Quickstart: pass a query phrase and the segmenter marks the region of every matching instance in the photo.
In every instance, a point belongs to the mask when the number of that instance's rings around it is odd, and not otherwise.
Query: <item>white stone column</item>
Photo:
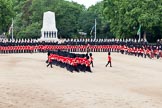
[[[58,38],[57,35],[57,30],[56,32],[56,37],[54,38]]]
[[[46,38],[46,33],[47,32],[43,31],[43,38]]]
[[[50,38],[52,38],[52,31],[50,31]]]
[[[43,26],[41,30],[43,32],[41,33],[42,35],[41,39],[47,40],[46,39],[48,40],[51,39],[52,40],[56,40],[54,39],[58,40],[57,33],[56,23],[55,18],[55,13],[50,11],[46,11],[48,12],[44,12],[43,19]]]
[[[41,38],[44,38],[44,32],[43,31],[41,32],[42,36]]]
[[[50,33],[51,35],[51,39],[52,37],[52,31]]]

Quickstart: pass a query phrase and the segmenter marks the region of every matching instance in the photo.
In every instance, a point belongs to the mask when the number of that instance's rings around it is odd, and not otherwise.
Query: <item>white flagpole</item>
[[[96,18],[95,21],[95,36],[94,40],[96,40]]]
[[[139,43],[141,40],[141,31],[139,34]]]
[[[138,42],[139,41],[140,43],[141,39],[141,25],[140,25],[137,33],[139,36]]]
[[[12,41],[13,39],[13,17],[12,20],[12,27],[11,25],[12,33]]]

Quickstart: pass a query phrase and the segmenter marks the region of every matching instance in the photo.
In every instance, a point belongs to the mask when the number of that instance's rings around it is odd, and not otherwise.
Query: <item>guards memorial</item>
[[[55,14],[54,12],[48,11],[46,12],[44,12],[43,19],[43,26],[41,30],[41,38],[38,40],[48,41],[52,40],[53,41],[58,41],[57,33],[58,31],[56,27]]]

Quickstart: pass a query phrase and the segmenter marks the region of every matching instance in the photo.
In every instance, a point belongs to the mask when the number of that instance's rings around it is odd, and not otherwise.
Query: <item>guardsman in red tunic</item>
[[[161,58],[160,57],[159,48],[158,45],[154,51],[157,59]]]
[[[0,44],[0,53],[2,53],[2,46]]]
[[[72,62],[73,70],[77,71],[78,73],[79,71],[77,67],[78,63],[77,65],[77,60],[75,55],[73,59],[72,57]]]
[[[85,59],[84,64],[85,62],[85,71],[92,72],[90,66],[89,56],[88,55]]]
[[[110,67],[112,67],[111,60],[111,56],[109,55],[111,55],[109,51],[108,54],[108,61],[106,65],[107,68],[107,66],[110,62]]]
[[[146,53],[149,58],[151,58],[151,50],[148,48],[147,47]]]

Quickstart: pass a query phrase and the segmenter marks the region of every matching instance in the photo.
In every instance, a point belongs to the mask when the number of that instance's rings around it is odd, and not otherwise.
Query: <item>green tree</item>
[[[81,5],[78,4],[74,2],[70,2],[64,1],[64,3],[60,3],[60,4],[56,10],[56,17],[57,27],[59,31],[59,36],[63,38],[66,38],[77,37],[78,33],[79,26],[78,21],[79,17],[85,8]]]
[[[39,29],[41,25],[39,24],[41,23],[35,22],[37,23],[32,23],[32,24],[28,26],[24,29],[19,32],[17,38],[31,38],[36,39],[40,38],[41,32],[40,34],[40,29]]]
[[[7,32],[10,26],[12,21],[11,21],[13,14],[13,8],[12,10],[13,4],[11,0],[0,0],[0,34],[4,33],[2,32]]]
[[[162,7],[162,1],[160,0],[120,0],[104,0],[104,13],[105,17],[110,23],[110,28],[113,33],[116,37],[121,38],[135,37],[139,26],[140,24],[142,27],[143,34],[145,37],[147,33],[152,33],[150,34],[155,35],[156,29],[153,27],[162,28],[161,25],[160,26],[162,20],[161,19],[162,13],[161,15]],[[152,38],[153,40],[153,37]]]
[[[39,34],[37,33],[30,33],[32,32],[40,32],[41,27],[43,20],[43,13],[46,11],[54,11],[56,16],[56,20],[58,31],[59,29],[59,34],[58,32],[59,37],[68,38],[72,37],[76,35],[77,35],[78,23],[78,17],[83,10],[84,8],[83,6],[78,4],[74,2],[70,2],[62,0],[45,0],[47,1],[41,0],[26,0],[28,1],[23,1],[20,3],[18,4],[21,4],[21,10],[19,10],[16,7],[15,10],[17,9],[18,11],[18,14],[16,14],[15,25],[16,23],[15,32],[17,37],[21,38],[34,37],[32,36],[28,36],[34,34],[35,38],[37,38],[36,34]],[[33,26],[35,23],[40,25],[37,27]],[[33,30],[29,33],[26,33],[30,30],[31,30]],[[30,35],[25,35],[28,34]],[[32,29],[31,28],[32,26]],[[23,36],[24,35],[26,36]]]
[[[98,2],[97,4],[90,7],[82,13],[82,14],[79,18],[80,27],[81,27],[80,29],[87,33],[87,34],[90,38],[91,33],[90,35],[91,30],[95,23],[95,18],[97,22],[97,38],[112,38],[113,36],[110,32],[109,25],[108,21],[104,19],[103,10],[103,2]],[[94,38],[94,31],[92,35]]]

